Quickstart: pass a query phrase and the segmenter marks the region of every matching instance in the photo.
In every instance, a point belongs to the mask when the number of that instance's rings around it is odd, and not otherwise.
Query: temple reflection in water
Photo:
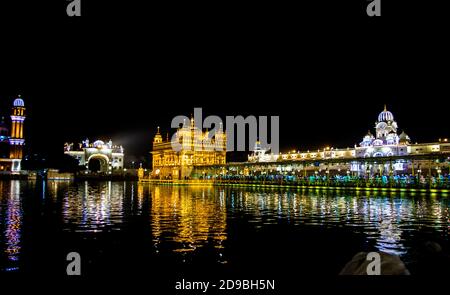
[[[214,248],[219,249],[223,248],[223,243],[226,239],[226,204],[225,191],[215,192],[213,188],[160,187],[154,186],[150,188],[151,196],[151,220],[153,239],[157,248],[164,236],[170,236],[173,241],[181,246],[175,249],[176,252],[185,252],[194,251],[196,248],[201,247],[206,243],[211,243]]]
[[[151,213],[153,237],[156,244],[162,244],[164,240],[171,240],[181,246],[175,251],[193,251],[208,241],[218,248],[225,246],[227,235],[231,234],[227,227],[227,217],[244,214],[256,228],[283,222],[296,226],[306,226],[349,227],[355,232],[365,235],[367,240],[376,248],[385,252],[401,255],[406,253],[410,246],[404,244],[405,238],[405,231],[410,232],[417,228],[423,232],[446,231],[448,226],[449,212],[446,199],[437,199],[424,196],[393,196],[389,194],[378,196],[369,196],[362,193],[351,193],[359,196],[339,195],[315,191],[304,193],[286,191],[229,189],[215,188],[199,188],[151,186],[149,190],[152,200]]]
[[[336,233],[347,232],[362,238],[364,244],[354,240],[341,239],[338,243],[361,250],[379,250],[407,257],[417,246],[418,237],[437,239],[448,237],[450,214],[448,197],[440,195],[428,195],[405,193],[378,193],[362,191],[345,192],[339,191],[242,188],[209,186],[164,186],[133,182],[42,182],[0,181],[0,253],[1,271],[20,271],[20,265],[27,265],[26,244],[22,241],[33,238],[32,246],[38,244],[45,250],[48,241],[40,240],[40,234],[32,235],[33,231],[64,234],[52,236],[52,241],[57,243],[68,238],[68,244],[88,245],[85,251],[90,251],[92,245],[101,250],[118,245],[130,245],[132,251],[139,249],[148,257],[171,257],[178,261],[190,263],[200,254],[216,263],[229,265],[234,259],[229,251],[240,252],[239,237],[248,233],[264,233],[263,241],[274,240],[271,229],[282,229],[286,235],[307,235],[299,237],[302,242],[320,243],[307,233],[313,232],[320,236],[323,228]],[[45,228],[36,229],[40,222],[28,222],[23,219],[30,215],[52,221],[45,223]],[[301,249],[302,245],[297,243],[295,247]],[[296,229],[309,229],[300,232]]]
[[[90,185],[86,181],[76,186],[71,186],[64,198],[62,203],[63,209],[63,215],[65,223],[72,226],[76,226],[76,231],[96,232],[100,232],[105,229],[112,228],[123,223],[124,213],[124,201],[126,186],[124,183],[115,183],[109,182],[99,183],[95,185]]]

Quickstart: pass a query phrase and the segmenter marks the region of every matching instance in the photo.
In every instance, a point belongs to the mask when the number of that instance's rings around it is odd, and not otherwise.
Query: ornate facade
[[[105,173],[111,173],[117,170],[122,170],[124,163],[124,150],[122,146],[113,145],[112,141],[106,142],[106,143],[100,140],[90,143],[88,138],[76,146],[72,143],[66,143],[64,147],[64,153],[78,160],[80,166],[84,166],[86,170],[91,170],[91,165],[93,161],[97,161],[99,165],[98,172]]]
[[[204,132],[196,126],[193,117],[188,125],[186,121],[182,128],[179,128],[169,141],[168,134],[166,140],[162,138],[159,127],[153,141],[152,160],[153,171],[151,177],[163,179],[185,179],[190,177],[194,167],[224,164],[226,163],[226,135],[221,124],[213,136],[207,131]]]
[[[11,115],[11,125],[10,129],[5,122],[4,117],[1,118],[0,125],[0,171],[19,172],[21,169],[21,161],[23,157],[23,151],[25,143],[24,132],[24,122],[26,118],[26,110],[24,101],[20,96],[14,100]]]
[[[425,160],[421,160],[407,161],[399,159],[387,164],[368,164],[360,159],[382,157],[382,158],[407,156],[410,158],[439,154],[450,154],[450,142],[446,139],[441,139],[437,142],[431,143],[420,143],[412,144],[410,138],[404,131],[398,135],[398,126],[393,114],[385,108],[379,115],[375,125],[375,136],[369,131],[360,144],[351,148],[342,149],[329,147],[313,151],[300,152],[294,151],[282,154],[270,154],[256,143],[254,152],[248,158],[249,163],[273,163],[285,161],[292,161],[301,163],[303,161],[317,161],[317,163],[328,160],[337,160],[342,159],[342,166],[336,165],[337,169],[361,175],[369,173],[413,173],[414,169],[419,170],[426,167],[427,171],[432,168],[439,172],[441,165]],[[316,167],[321,170],[320,165]]]
[[[363,139],[359,147],[355,147],[355,157],[361,157],[400,156],[408,154],[408,147],[410,144],[410,137],[403,131],[399,136],[397,133],[398,126],[393,115],[385,106],[384,110],[379,114],[378,119],[375,123],[375,136],[369,131],[367,135]]]

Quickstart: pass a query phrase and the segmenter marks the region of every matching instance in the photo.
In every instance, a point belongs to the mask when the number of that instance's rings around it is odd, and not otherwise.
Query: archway
[[[101,170],[101,160],[97,158],[95,158],[90,160],[88,166],[88,170],[92,172],[100,172]]]
[[[92,172],[100,172],[105,173],[103,172],[108,172],[109,162],[109,160],[107,156],[103,155],[92,155],[88,160],[88,170]]]

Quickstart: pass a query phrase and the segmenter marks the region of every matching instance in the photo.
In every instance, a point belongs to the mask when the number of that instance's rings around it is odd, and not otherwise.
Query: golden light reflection
[[[141,210],[142,210],[143,205],[144,201],[144,184],[142,182],[138,182],[137,189],[137,197],[138,209]]]
[[[447,236],[450,229],[450,204],[448,198],[418,193],[414,195],[393,193],[335,192],[317,190],[245,189],[233,187],[224,188],[218,187],[156,186],[147,184],[126,182],[77,182],[73,183],[47,182],[46,185],[39,183],[48,198],[41,204],[59,205],[62,211],[41,211],[47,214],[57,214],[58,220],[62,212],[63,230],[69,232],[94,233],[101,232],[108,233],[138,227],[136,233],[143,232],[145,247],[154,247],[157,253],[168,252],[183,259],[197,257],[194,253],[217,255],[217,262],[227,263],[228,256],[225,247],[231,243],[230,235],[237,237],[246,231],[239,232],[241,223],[245,221],[252,230],[271,225],[287,226],[291,229],[305,227],[314,228],[325,227],[329,229],[335,227],[345,228],[365,238],[366,244],[382,251],[397,254],[404,254],[413,248],[417,236]],[[24,222],[23,208],[28,208],[43,196],[35,194],[34,184],[18,181],[0,181],[0,266],[2,271],[17,271],[20,263],[26,266],[26,250],[23,246],[24,234],[31,232],[35,224]],[[94,240],[100,240],[104,235],[95,234]],[[289,234],[297,234],[293,229]],[[88,234],[82,238],[93,237]],[[125,235],[127,244],[129,236]],[[59,229],[61,224],[55,224]]]
[[[226,230],[226,205],[224,192],[215,190],[211,188],[166,187],[155,186],[150,188],[151,200],[151,219],[152,230],[155,246],[157,249],[161,240],[170,236],[172,241],[177,242],[174,252],[191,252],[208,243],[212,243],[215,249],[223,249],[223,241],[227,239]]]
[[[50,197],[53,201],[56,201],[60,191],[66,191],[70,183],[69,181],[57,180],[51,180],[44,182],[43,183],[43,193],[45,198],[45,190],[47,190]]]

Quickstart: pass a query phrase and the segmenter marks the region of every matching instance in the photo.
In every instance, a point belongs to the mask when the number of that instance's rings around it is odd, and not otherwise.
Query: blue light
[[[15,99],[13,103],[14,107],[24,107],[24,103],[23,98],[22,100],[19,96],[19,98]]]

